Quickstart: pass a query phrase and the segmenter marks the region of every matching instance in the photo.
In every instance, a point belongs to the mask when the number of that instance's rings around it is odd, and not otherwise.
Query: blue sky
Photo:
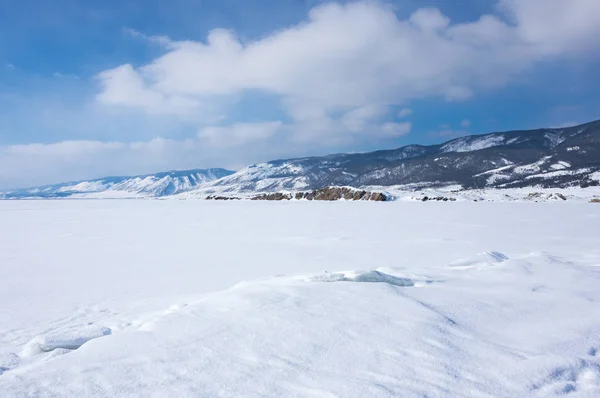
[[[310,0],[178,0],[80,1],[5,0],[0,3],[0,189],[95,177],[201,167],[237,167],[276,158],[389,148],[415,143],[432,145],[465,134],[577,124],[600,118],[600,42],[600,3],[596,0],[412,0],[333,2]]]

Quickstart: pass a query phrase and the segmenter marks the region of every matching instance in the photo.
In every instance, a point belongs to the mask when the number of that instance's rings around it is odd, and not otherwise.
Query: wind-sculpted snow
[[[375,270],[369,271],[353,271],[330,273],[323,274],[314,276],[310,278],[311,281],[320,282],[356,282],[379,283],[385,283],[396,286],[408,287],[409,286],[414,286],[414,282],[408,278],[402,278],[391,275]]]
[[[529,205],[525,203],[417,203],[327,202],[97,201],[13,201],[0,203],[0,303],[0,396],[5,397],[212,396],[475,397],[600,397],[600,235],[596,234],[600,207],[585,203]]]
[[[96,338],[106,336],[111,334],[111,329],[106,327],[88,326],[77,330],[58,334],[50,334],[37,336],[28,343],[24,347],[20,354],[21,357],[30,357],[41,353],[50,352],[58,349],[71,350],[77,349],[87,342]]]

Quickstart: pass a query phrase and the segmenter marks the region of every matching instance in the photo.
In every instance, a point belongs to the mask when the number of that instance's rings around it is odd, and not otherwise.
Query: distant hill
[[[200,169],[184,171],[172,171],[146,175],[109,177],[91,180],[71,182],[17,190],[4,193],[0,196],[6,199],[25,198],[50,198],[83,197],[89,196],[100,197],[162,197],[176,194],[193,189],[199,186],[234,173],[233,171],[217,168],[210,169]]]
[[[379,186],[404,186],[408,189],[432,188],[453,185],[463,189],[483,188],[542,187],[557,187],[598,185],[600,178],[600,120],[568,128],[553,128],[474,135],[454,139],[439,145],[424,146],[410,145],[396,149],[354,154],[335,154],[327,156],[280,160],[249,166],[233,174],[204,185],[198,188],[198,194],[217,192],[221,193],[289,191],[318,189],[327,186],[349,186],[356,187]]]
[[[409,145],[396,149],[354,154],[335,154],[326,156],[279,160],[249,166],[236,172],[220,169],[197,170],[163,173],[131,177],[115,177],[46,186],[3,193],[3,198],[91,196],[102,197],[102,193],[120,193],[133,196],[160,197],[183,193],[187,196],[202,197],[212,194],[233,194],[265,192],[314,190],[329,186],[372,187],[400,186],[410,190],[454,186],[458,189],[536,187],[555,188],[596,186],[600,184],[600,120],[577,126],[503,132],[461,137],[438,145]]]

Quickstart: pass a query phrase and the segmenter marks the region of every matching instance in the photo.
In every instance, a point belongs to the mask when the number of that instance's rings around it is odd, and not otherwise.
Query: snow
[[[563,135],[563,131],[561,130],[559,131],[549,131],[544,134],[544,137],[549,141],[550,147],[554,148],[555,147],[559,145],[566,140],[567,137]],[[579,134],[581,131],[577,133]]]
[[[514,202],[522,202],[531,200],[530,194],[536,194],[536,201],[542,202],[552,200],[559,194],[563,195],[571,202],[588,202],[592,199],[600,197],[600,187],[581,188],[577,187],[557,188],[530,187],[518,188],[506,188],[464,189],[459,185],[452,185],[429,188],[413,184],[393,186],[368,186],[363,188],[367,190],[385,193],[395,201],[420,201],[426,196],[430,198],[442,197],[451,198],[457,201]],[[589,169],[579,169],[572,171],[563,170],[537,175],[535,177],[555,177],[567,174],[573,174],[589,172]],[[487,180],[496,178],[501,179],[503,175],[491,175]],[[594,173],[590,174],[593,178]]]
[[[475,138],[469,137],[464,137],[449,142],[442,147],[442,152],[467,152],[480,150],[504,144],[506,138],[502,135],[494,134]]]
[[[392,202],[237,202],[161,200],[0,201],[0,389],[2,397],[37,396],[210,396],[477,397],[554,396],[595,397],[600,396],[600,289],[600,236],[597,232],[600,206],[571,200],[554,203]]]
[[[234,172],[222,169],[207,169],[203,170],[173,171],[149,175],[129,177],[108,177],[95,180],[63,183],[49,186],[25,189],[3,193],[10,198],[53,197],[51,196],[81,198],[126,198],[159,197],[184,192],[233,173]],[[4,195],[0,193],[0,199]]]
[[[511,175],[497,174],[491,174],[490,176],[486,178],[486,184],[488,185],[492,185],[502,181],[505,181],[511,179]]]
[[[567,162],[563,161],[559,161],[556,163],[551,165],[550,168],[554,170],[562,170],[571,167],[571,164]]]
[[[541,171],[541,166],[542,166],[546,163],[553,157],[551,156],[545,156],[538,161],[530,164],[515,167],[512,172],[519,174],[532,173],[536,173],[540,171]]]
[[[524,178],[527,180],[537,178],[553,178],[561,176],[569,175],[573,175],[588,174],[591,170],[588,168],[584,168],[572,170],[562,170],[558,168],[553,168],[559,171],[548,172],[539,174],[535,174],[529,175]],[[589,175],[594,179],[593,178],[593,174]]]

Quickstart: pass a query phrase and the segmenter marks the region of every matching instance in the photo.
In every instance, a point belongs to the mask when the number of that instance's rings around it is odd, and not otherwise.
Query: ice
[[[0,202],[0,397],[214,396],[473,397],[600,397],[600,263],[599,206],[570,200],[559,203],[417,202],[254,202],[84,200]]]
[[[311,281],[320,282],[356,282],[379,283],[386,283],[391,285],[407,287],[408,286],[414,286],[414,282],[408,278],[401,278],[374,270],[369,271],[354,271],[333,273],[329,273],[315,276],[311,278]]]
[[[55,333],[37,336],[28,343],[24,347],[20,354],[20,357],[28,357],[42,353],[49,352],[59,349],[69,350],[73,350],[77,349],[90,340],[109,335],[111,334],[111,329],[106,327],[89,326],[65,333]]]

